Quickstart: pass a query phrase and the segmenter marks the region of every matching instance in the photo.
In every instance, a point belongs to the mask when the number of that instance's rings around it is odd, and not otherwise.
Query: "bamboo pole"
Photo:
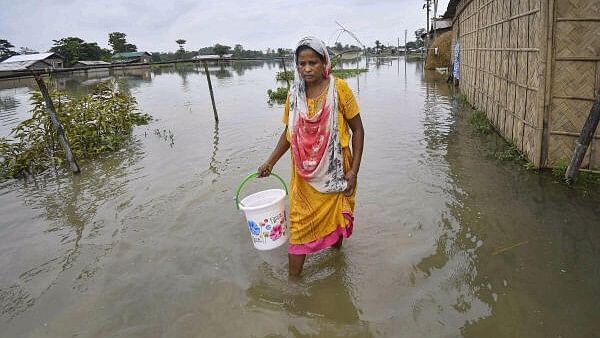
[[[41,93],[45,101],[46,107],[51,119],[54,128],[57,133],[59,141],[64,151],[71,170],[74,173],[80,173],[80,168],[77,163],[75,158],[71,150],[69,142],[65,135],[63,127],[58,118],[52,101],[47,88],[45,84],[40,75],[32,72],[32,73],[37,83]]]
[[[542,127],[540,163],[540,168],[545,167],[548,161],[550,145],[550,116],[552,107],[553,87],[553,74],[555,67],[556,59],[554,56],[554,31],[555,19],[554,0],[540,1],[543,10],[542,14],[545,19],[541,23],[546,25],[545,30],[545,36],[540,34],[541,44],[545,44],[542,50],[545,50],[545,54],[540,52],[540,59],[545,61],[544,79],[540,84],[545,86],[540,88],[540,93],[543,93],[543,101],[541,121],[542,121]]]
[[[214,117],[215,121],[218,122],[219,120],[217,111],[215,103],[212,85],[209,72],[208,69],[207,62],[203,62],[203,64],[205,71],[208,83],[209,90],[213,109]]]
[[[600,118],[600,93],[597,97],[595,102],[592,107],[584,125],[572,157],[570,165],[569,165],[565,174],[565,180],[570,183],[576,176],[586,153],[589,145],[597,128]]]

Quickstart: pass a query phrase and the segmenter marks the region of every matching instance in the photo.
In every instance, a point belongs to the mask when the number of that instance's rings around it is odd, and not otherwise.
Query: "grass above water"
[[[554,165],[551,170],[552,176],[561,183],[568,184],[575,184],[583,189],[587,193],[594,189],[600,187],[600,174],[584,171],[580,171],[573,182],[566,182],[565,176],[569,163],[569,159],[563,159]],[[503,139],[504,145],[498,150],[494,151],[493,156],[497,160],[505,162],[513,162],[518,164],[531,171],[540,172],[545,170],[536,170],[535,166],[532,162],[528,161],[526,156],[520,152],[517,146]],[[479,135],[484,136],[491,135],[495,132],[493,124],[487,117],[485,113],[476,109],[469,117],[469,123]],[[458,99],[460,106],[466,109],[473,109],[464,95],[459,95]]]

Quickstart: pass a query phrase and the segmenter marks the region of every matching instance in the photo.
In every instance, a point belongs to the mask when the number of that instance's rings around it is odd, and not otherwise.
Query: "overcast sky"
[[[70,36],[77,36],[88,42],[97,42],[100,46],[108,48],[108,33],[117,31],[126,33],[128,42],[135,44],[141,51],[174,51],[178,48],[175,40],[181,38],[187,40],[186,50],[194,50],[219,43],[231,46],[239,42],[246,49],[264,50],[281,47],[292,49],[301,36],[312,35],[322,38],[329,46],[335,44],[338,33],[337,21],[356,34],[365,45],[373,46],[376,39],[387,45],[396,45],[398,36],[403,41],[404,30],[408,29],[408,40],[414,40],[414,30],[425,26],[426,14],[422,6],[425,0],[343,0],[296,1],[202,0],[145,0],[139,1],[93,0],[0,0],[0,39],[6,39],[18,48],[28,47],[41,52],[46,51],[52,46],[52,40]],[[449,0],[439,0],[438,15],[443,15]],[[342,35],[338,40],[343,44],[356,44],[350,36]]]

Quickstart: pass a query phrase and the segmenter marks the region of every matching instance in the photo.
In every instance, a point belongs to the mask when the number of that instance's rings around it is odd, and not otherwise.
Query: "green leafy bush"
[[[270,89],[266,90],[269,97],[269,102],[285,103],[286,100],[288,95],[288,89],[285,87],[279,87],[274,91]]]
[[[129,138],[134,126],[148,123],[152,119],[149,115],[138,112],[135,98],[119,90],[116,81],[101,82],[88,96],[74,97],[60,91],[51,91],[50,95],[55,107],[57,115],[63,126],[73,152],[78,161],[94,158],[101,154],[120,149]],[[12,139],[0,138],[0,178],[20,177],[26,174],[35,175],[52,166],[61,165],[65,160],[65,156],[46,108],[43,96],[38,92],[34,92],[31,98],[32,116],[15,127],[11,130]]]

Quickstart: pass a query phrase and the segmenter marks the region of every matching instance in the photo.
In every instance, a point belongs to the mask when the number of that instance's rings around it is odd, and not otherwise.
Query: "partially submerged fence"
[[[598,0],[461,0],[453,24],[454,43],[460,43],[460,90],[476,108],[484,111],[500,133],[521,150],[536,167],[548,167],[570,159],[577,139],[595,98],[600,91],[600,4]],[[582,167],[596,170],[600,169],[600,132],[596,132]]]

